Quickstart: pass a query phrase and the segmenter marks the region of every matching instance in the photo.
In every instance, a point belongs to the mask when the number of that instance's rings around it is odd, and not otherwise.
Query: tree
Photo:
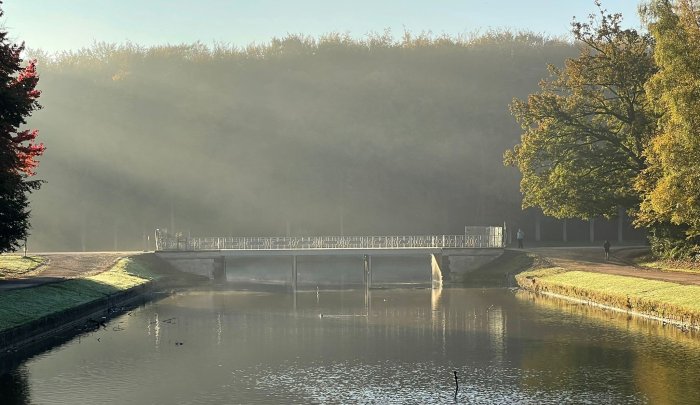
[[[649,20],[649,29],[655,39],[654,57],[659,71],[648,81],[647,92],[653,97],[655,110],[665,112],[659,123],[659,129],[647,152],[648,167],[637,183],[637,188],[644,197],[637,222],[652,228],[652,244],[659,254],[676,258],[687,257],[700,253],[700,6],[692,0],[655,0],[646,9],[646,16]]]
[[[34,111],[41,108],[37,100],[41,93],[36,88],[38,77],[34,60],[24,64],[21,55],[25,44],[15,45],[8,40],[6,31],[0,30],[0,252],[7,252],[17,249],[28,234],[29,223],[28,194],[40,187],[42,181],[29,179],[38,163],[36,158],[44,153],[44,145],[35,143],[38,131],[20,128],[26,124],[26,118]],[[4,16],[2,10],[0,10],[0,17]]]
[[[540,82],[540,92],[530,95],[526,101],[515,99],[511,105],[511,112],[523,128],[521,143],[505,153],[504,164],[518,167],[522,174],[523,207],[541,207],[544,213],[558,218],[577,217],[585,219],[600,215],[611,217],[618,213],[618,207],[635,208],[642,198],[634,187],[635,178],[647,167],[644,151],[654,131],[656,117],[645,93],[644,84],[656,69],[651,55],[652,37],[630,29],[621,29],[621,14],[609,14],[596,2],[600,11],[599,15],[591,15],[588,23],[574,22],[571,29],[580,48],[580,55],[574,59],[567,59],[562,69],[549,65],[550,78]]]

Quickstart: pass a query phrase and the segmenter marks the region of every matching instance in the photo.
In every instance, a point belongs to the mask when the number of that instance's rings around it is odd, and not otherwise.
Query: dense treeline
[[[464,224],[496,224],[519,217],[518,173],[501,165],[502,151],[518,141],[518,129],[506,107],[514,96],[523,96],[534,90],[548,63],[560,63],[576,51],[571,43],[535,35],[500,32],[467,39],[407,35],[396,41],[387,33],[359,41],[337,33],[316,39],[294,35],[241,49],[228,46],[207,47],[200,44],[146,48],[133,44],[115,45],[105,44],[49,57],[33,50],[40,67],[43,109],[29,123],[40,129],[48,151],[38,173],[47,183],[33,198],[31,248],[40,250],[121,249],[142,248],[142,236],[159,227],[196,235],[273,235],[344,234],[460,233]]]

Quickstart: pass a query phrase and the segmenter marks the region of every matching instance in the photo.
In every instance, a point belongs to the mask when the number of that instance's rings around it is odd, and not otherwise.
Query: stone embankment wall
[[[155,282],[150,282],[139,286],[123,291],[46,316],[0,332],[0,347],[5,352],[12,351],[18,348],[31,345],[39,342],[56,333],[77,327],[87,319],[104,319],[119,312],[119,309],[136,301],[145,299],[144,296],[152,290]]]

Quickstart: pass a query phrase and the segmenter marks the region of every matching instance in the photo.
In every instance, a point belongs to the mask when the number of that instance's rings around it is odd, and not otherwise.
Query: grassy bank
[[[109,270],[93,276],[30,288],[11,290],[0,294],[0,332],[41,318],[51,314],[56,313],[147,283],[152,280],[157,279],[161,276],[151,271],[144,260],[137,257],[121,259]]]
[[[622,276],[578,271],[568,271],[562,268],[551,267],[523,272],[515,276],[519,286],[527,290],[559,294],[565,296],[594,302],[600,304],[675,321],[691,327],[700,328],[700,286],[682,285],[669,282]]]
[[[0,279],[21,276],[34,270],[45,263],[45,258],[38,256],[26,256],[26,257],[19,255],[0,255]]]
[[[513,295],[519,301],[537,306],[537,307],[563,313],[568,315],[565,320],[572,323],[590,325],[597,328],[603,325],[628,333],[632,333],[640,337],[652,333],[657,336],[663,336],[673,340],[674,344],[680,344],[693,350],[700,350],[700,333],[688,333],[680,328],[674,328],[665,327],[661,322],[643,317],[629,317],[625,313],[613,314],[608,309],[592,305],[583,305],[568,300],[556,299],[540,294],[534,294],[524,290],[520,290]]]

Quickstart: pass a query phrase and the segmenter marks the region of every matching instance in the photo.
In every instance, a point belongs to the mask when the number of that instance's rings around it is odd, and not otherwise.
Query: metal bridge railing
[[[178,235],[170,235],[163,231],[156,230],[156,250],[164,251],[179,250],[193,251],[202,250],[270,250],[321,249],[389,249],[412,248],[500,248],[504,247],[503,227],[465,227],[465,235],[422,235],[400,236],[339,236],[291,237],[185,237]]]

